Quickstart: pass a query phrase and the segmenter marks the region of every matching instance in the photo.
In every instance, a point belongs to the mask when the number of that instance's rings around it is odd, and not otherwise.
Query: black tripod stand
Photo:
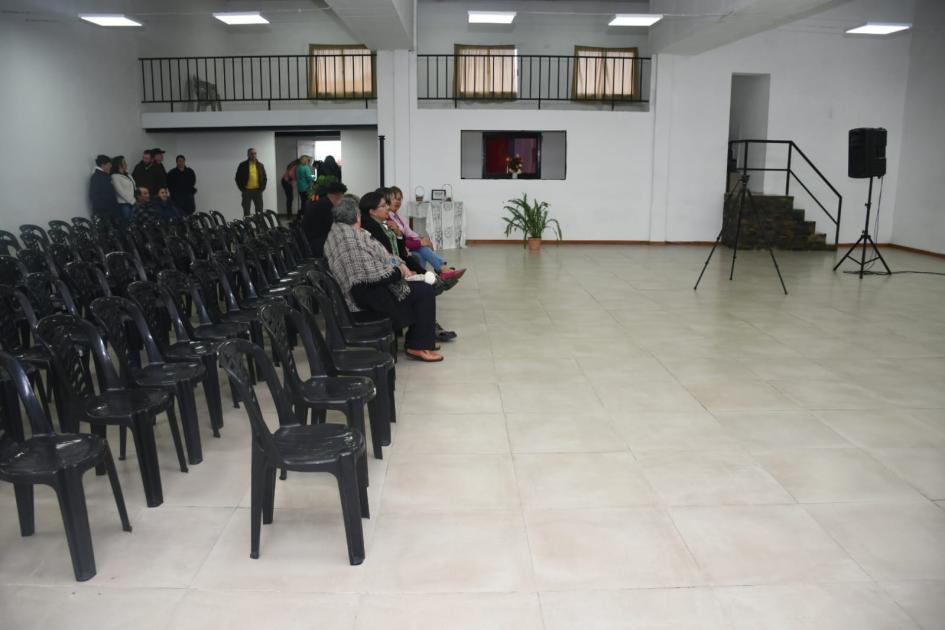
[[[848,257],[859,266],[858,278],[862,279],[865,271],[865,267],[877,260],[881,262],[886,271],[887,275],[891,274],[891,270],[882,256],[869,233],[869,227],[871,208],[871,201],[873,182],[872,175],[869,179],[868,198],[866,204],[866,216],[864,229],[859,238],[836,264],[833,269],[835,272]],[[856,249],[862,243],[861,259],[858,262],[853,255]],[[872,248],[875,256],[867,261],[867,246]],[[880,201],[882,198],[882,189],[880,195]]]
[[[737,218],[735,238],[733,245],[733,254],[729,280],[733,279],[735,263],[737,256],[739,238],[744,207],[747,198],[749,206],[755,217],[756,222],[760,230],[762,225],[761,218],[754,204],[753,197],[747,186],[749,178],[748,173],[743,173],[738,181],[726,195],[725,204],[727,205],[733,194],[737,193]],[[765,247],[770,255],[785,295],[788,293],[777,262],[766,233],[762,230]],[[721,239],[725,229],[723,225],[707,258],[694,288],[696,290]]]

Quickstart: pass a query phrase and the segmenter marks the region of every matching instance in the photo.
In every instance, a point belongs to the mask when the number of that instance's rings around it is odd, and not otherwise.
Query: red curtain
[[[484,175],[488,176],[501,175],[506,173],[506,159],[509,154],[509,145],[507,137],[502,136],[498,137],[487,137],[485,140],[485,160]]]

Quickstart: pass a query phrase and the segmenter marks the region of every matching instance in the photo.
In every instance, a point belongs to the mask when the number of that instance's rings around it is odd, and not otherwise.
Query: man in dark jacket
[[[314,256],[318,258],[323,257],[324,244],[333,223],[332,209],[349,189],[341,182],[331,182],[319,191],[319,199],[315,201],[307,201],[301,212],[302,216],[301,223],[302,229],[312,248]]]
[[[186,215],[194,214],[195,210],[196,176],[192,168],[186,166],[185,156],[179,154],[176,158],[176,167],[167,173],[167,186],[174,204]]]
[[[138,187],[144,186],[150,189],[151,171],[153,164],[150,149],[143,152],[141,161],[135,166],[132,172],[132,177]]]
[[[167,187],[167,173],[163,163],[163,159],[165,152],[159,148],[154,148],[150,150],[151,156],[151,168],[149,169],[150,179],[148,183],[149,191],[152,198],[156,197],[161,188]]]
[[[247,150],[247,159],[239,164],[235,176],[235,182],[241,192],[244,216],[249,216],[250,202],[254,207],[254,212],[261,213],[263,209],[263,192],[266,186],[267,178],[264,166],[257,159],[257,152],[253,147]]]
[[[110,172],[112,166],[110,157],[103,155],[98,155],[95,161],[96,167],[91,177],[89,193],[93,215],[97,215],[110,220],[118,218],[120,214],[115,191],[111,182]]]

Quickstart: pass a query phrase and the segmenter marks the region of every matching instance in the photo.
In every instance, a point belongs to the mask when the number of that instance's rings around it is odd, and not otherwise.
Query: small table
[[[458,249],[466,246],[466,223],[463,202],[459,201],[425,201],[421,202],[411,201],[407,204],[407,217],[423,219],[425,229],[435,249]]]

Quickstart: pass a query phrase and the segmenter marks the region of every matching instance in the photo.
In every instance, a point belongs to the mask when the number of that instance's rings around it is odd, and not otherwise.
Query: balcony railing
[[[372,51],[359,54],[224,56],[156,58],[140,58],[142,103],[169,104],[172,112],[177,105],[194,109],[221,110],[224,102],[265,102],[270,110],[273,102],[296,101],[364,101],[365,109],[376,96],[376,55]]]
[[[650,101],[651,57],[605,57],[554,55],[483,54],[417,54],[418,101],[452,101],[455,107],[461,102],[506,102],[525,101],[536,102],[539,110],[543,103],[555,102],[586,103],[608,106],[613,109],[621,105],[645,104]]]

